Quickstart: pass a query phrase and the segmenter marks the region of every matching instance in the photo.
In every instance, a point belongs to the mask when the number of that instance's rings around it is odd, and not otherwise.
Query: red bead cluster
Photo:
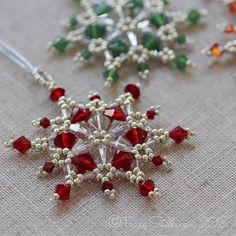
[[[73,166],[76,174],[84,174],[89,171],[94,171],[97,165],[89,150],[87,153],[82,154],[75,156],[71,159],[71,163]],[[132,152],[116,151],[112,159],[111,164],[117,170],[121,170],[125,172],[131,171],[134,167],[135,161],[135,156]],[[78,138],[73,131],[62,131],[56,135],[53,141],[57,148],[66,149],[64,148],[72,149],[78,141]],[[134,127],[130,129],[125,133],[124,138],[134,146],[145,143],[149,136],[148,131],[143,128]],[[123,110],[121,105],[120,105],[105,109],[103,115],[107,117],[112,121],[114,120],[123,122],[126,121],[127,115]],[[87,109],[82,109],[78,107],[74,107],[70,119],[72,125],[80,122],[87,122],[91,117],[92,113]],[[169,136],[175,143],[180,143],[188,138],[189,132],[179,126],[178,126],[169,132]],[[153,180],[148,179],[138,182],[138,186],[140,194],[145,197],[152,195],[149,193],[156,191]],[[67,184],[60,184],[56,186],[55,193],[57,199],[64,201],[69,199],[71,190],[71,185]],[[23,136],[12,142],[12,147],[22,153],[26,153],[31,147],[31,141]],[[138,99],[140,95],[140,91],[138,86],[130,84],[125,87],[125,92],[130,93],[134,99]],[[62,88],[57,88],[53,90],[52,89],[50,97],[52,101],[56,102],[65,94],[65,90]],[[53,172],[57,164],[51,162],[47,162],[42,166],[43,171],[49,174]],[[156,167],[164,165],[165,160],[161,156],[154,156],[151,161]],[[108,181],[104,181],[102,184],[102,191],[105,192],[113,190],[113,185]],[[48,128],[51,124],[50,120],[45,117],[39,120],[39,125],[44,128]],[[155,118],[156,114],[155,110],[150,109],[146,114],[148,119],[151,120]],[[94,95],[89,98],[91,102],[96,99],[100,99],[100,95]]]

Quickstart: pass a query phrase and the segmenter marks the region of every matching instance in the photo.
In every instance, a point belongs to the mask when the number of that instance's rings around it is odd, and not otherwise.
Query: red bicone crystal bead
[[[41,119],[40,122],[40,126],[46,129],[47,128],[50,126],[50,120],[47,118],[45,117]]]
[[[231,1],[233,2],[229,3],[229,8],[231,12],[231,13],[236,14],[236,1]]]
[[[104,192],[106,190],[110,190],[110,192],[113,188],[113,186],[110,182],[106,181],[102,184],[102,191]]]
[[[183,141],[188,138],[188,131],[184,129],[179,126],[176,127],[176,128],[172,130],[169,134],[169,137],[176,143],[181,143]]]
[[[121,108],[120,106],[117,106],[113,108],[109,108],[104,111],[104,115],[108,117],[113,120],[122,121],[126,121],[126,118],[127,116]]]
[[[154,119],[156,114],[155,111],[151,110],[150,111],[146,111],[148,112],[146,113],[147,117],[149,120],[153,120]]]
[[[147,136],[147,132],[144,130],[140,128],[134,128],[130,130],[126,133],[126,137],[130,142],[134,147],[137,144],[141,144],[145,142]]]
[[[43,167],[43,170],[48,173],[52,173],[55,167],[55,165],[51,162],[46,162]]]
[[[157,157],[153,157],[152,162],[155,166],[161,166],[163,164],[163,160],[161,156],[155,156]]]
[[[112,166],[116,168],[117,169],[124,169],[122,170],[127,171],[131,170],[132,163],[134,159],[134,155],[131,153],[120,151],[116,153],[112,161]]]
[[[91,116],[91,112],[89,110],[85,110],[77,107],[74,107],[72,111],[71,118],[71,123],[74,124],[80,122],[89,120],[90,116]]]
[[[148,196],[150,192],[154,191],[155,185],[153,180],[149,179],[145,181],[141,181],[139,184],[139,190],[141,195],[145,197],[147,197]]]
[[[130,95],[132,95],[134,99],[138,99],[140,96],[140,90],[138,86],[134,84],[128,84],[125,88],[125,92],[128,92],[132,94]]]
[[[102,98],[98,95],[94,95],[90,97],[89,100],[92,101],[97,99],[100,100]]]
[[[56,136],[54,140],[54,144],[58,147],[63,149],[65,148],[72,149],[75,144],[77,140],[76,136],[72,133],[66,132],[62,132]]]
[[[27,152],[31,147],[31,141],[26,138],[25,136],[21,136],[20,138],[16,139],[13,143],[13,148],[19,151],[19,152],[23,154]]]
[[[74,164],[76,171],[79,174],[83,174],[87,171],[92,171],[96,168],[96,164],[93,159],[89,152],[84,154],[80,155],[79,155],[73,158],[72,160],[72,164]]]
[[[54,102],[57,102],[61,97],[65,95],[65,90],[62,88],[56,88],[52,90],[50,95],[50,99]]]
[[[67,185],[61,184],[57,184],[59,185],[56,185],[55,189],[55,193],[57,193],[59,197],[59,201],[60,200],[64,201],[69,199],[70,196],[71,186],[66,184]]]

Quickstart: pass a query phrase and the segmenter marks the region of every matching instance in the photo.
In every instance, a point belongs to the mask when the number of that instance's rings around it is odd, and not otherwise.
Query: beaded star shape
[[[143,79],[147,79],[149,72],[148,61],[155,60],[165,64],[171,64],[179,70],[183,71],[188,67],[195,66],[184,54],[177,54],[176,51],[184,45],[192,44],[193,40],[180,33],[182,29],[198,23],[201,17],[207,13],[206,10],[192,10],[187,13],[167,11],[167,1],[161,0],[122,0],[118,1],[108,0],[101,3],[96,3],[93,1],[80,1],[80,14],[64,21],[69,30],[67,36],[63,37],[59,36],[49,43],[48,47],[53,50],[62,53],[69,47],[73,47],[80,51],[76,54],[75,59],[83,62],[87,62],[94,57],[100,56],[104,62],[105,70],[103,74],[105,81],[105,86],[109,87],[120,78],[119,71],[128,62],[136,65],[139,76]]]
[[[36,139],[31,141],[25,136],[6,142],[5,146],[16,150],[23,154],[27,152],[31,149],[36,152],[48,154],[49,159],[44,165],[39,168],[38,176],[41,177],[52,174],[60,170],[65,174],[65,183],[57,185],[52,199],[65,201],[70,198],[72,188],[80,185],[87,180],[94,180],[101,184],[101,188],[105,195],[113,199],[116,192],[113,186],[115,179],[124,178],[137,187],[142,196],[156,198],[159,194],[159,190],[155,186],[153,180],[147,179],[145,174],[142,170],[144,163],[151,162],[155,167],[170,168],[170,162],[164,157],[158,156],[158,149],[171,138],[175,143],[180,143],[192,136],[192,132],[188,129],[184,129],[178,126],[170,132],[159,129],[154,129],[149,126],[148,121],[153,119],[159,114],[159,106],[151,107],[146,113],[136,112],[132,111],[132,106],[135,100],[139,98],[140,94],[140,88],[136,85],[130,84],[125,87],[125,92],[114,101],[109,103],[104,102],[96,92],[89,95],[89,102],[76,104],[76,102],[70,98],[65,96],[65,89],[55,86],[55,83],[47,73],[40,71],[35,71],[33,74],[35,79],[41,84],[49,88],[50,92],[50,99],[58,104],[61,114],[54,119],[42,118],[33,121],[33,125],[42,128],[47,129],[48,133],[46,137]]]

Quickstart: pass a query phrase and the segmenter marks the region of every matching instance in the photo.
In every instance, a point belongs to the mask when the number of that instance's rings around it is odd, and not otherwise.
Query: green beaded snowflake
[[[142,79],[147,79],[149,72],[148,61],[155,59],[160,61],[165,64],[169,63],[175,66],[177,69],[182,71],[194,65],[185,55],[177,55],[175,51],[176,44],[181,45],[189,44],[193,41],[180,33],[181,29],[197,24],[202,16],[206,14],[206,10],[192,10],[188,13],[176,12],[166,10],[168,2],[163,0],[122,0],[118,1],[112,0],[107,0],[100,3],[95,3],[99,1],[92,0],[86,1],[80,1],[76,0],[75,2],[79,3],[81,11],[78,15],[64,21],[64,24],[70,29],[66,37],[57,37],[49,44],[49,48],[62,53],[70,47],[77,47],[79,50],[75,57],[76,60],[85,61],[89,61],[94,57],[99,56],[104,58],[104,65],[106,69],[103,75],[105,79],[105,85],[109,87],[115,82],[119,80],[119,70],[127,62],[131,62],[136,64],[138,73]]]

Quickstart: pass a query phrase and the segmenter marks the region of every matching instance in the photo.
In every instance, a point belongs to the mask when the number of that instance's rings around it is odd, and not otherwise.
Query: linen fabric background
[[[154,202],[141,197],[137,190],[124,181],[116,183],[117,201],[109,201],[103,195],[98,185],[94,182],[83,185],[79,191],[74,191],[71,199],[58,205],[52,204],[49,200],[53,193],[55,185],[64,181],[63,175],[39,180],[35,175],[39,166],[43,164],[47,156],[29,154],[24,157],[0,146],[0,235],[159,235],[236,235],[236,177],[235,173],[236,169],[236,82],[234,76],[236,63],[232,56],[216,64],[211,64],[211,60],[200,54],[201,49],[215,41],[226,42],[226,37],[216,30],[216,24],[226,21],[236,23],[235,19],[223,5],[205,0],[172,0],[171,5],[172,9],[186,11],[193,8],[209,8],[209,14],[206,24],[189,29],[187,33],[196,40],[193,51],[188,50],[189,57],[197,63],[197,68],[188,73],[181,74],[163,65],[152,64],[153,71],[150,76],[150,81],[143,85],[142,96],[135,107],[144,112],[153,104],[161,104],[161,114],[153,124],[153,127],[162,127],[169,130],[177,125],[194,128],[196,135],[193,139],[180,145],[169,145],[160,152],[173,162],[173,172],[166,173],[151,167],[145,168],[147,176],[154,179],[163,196]],[[139,81],[134,69],[129,66],[121,73],[124,78],[111,89],[103,89],[102,64],[83,67],[72,61],[72,52],[64,56],[53,55],[45,50],[46,43],[57,35],[63,34],[63,30],[59,23],[63,18],[76,14],[78,10],[71,0],[50,1],[46,0],[37,1],[29,0],[13,1],[13,0],[0,1],[0,39],[8,43],[24,54],[33,64],[40,65],[51,73],[58,84],[66,88],[67,94],[78,101],[87,99],[89,90],[96,90],[106,101],[115,98],[127,83]],[[48,92],[32,81],[30,76],[3,56],[0,56],[0,99],[1,103],[0,122],[0,142],[23,135],[32,138],[42,134],[31,126],[31,120],[44,116],[55,117],[58,113],[57,107],[48,100]]]

